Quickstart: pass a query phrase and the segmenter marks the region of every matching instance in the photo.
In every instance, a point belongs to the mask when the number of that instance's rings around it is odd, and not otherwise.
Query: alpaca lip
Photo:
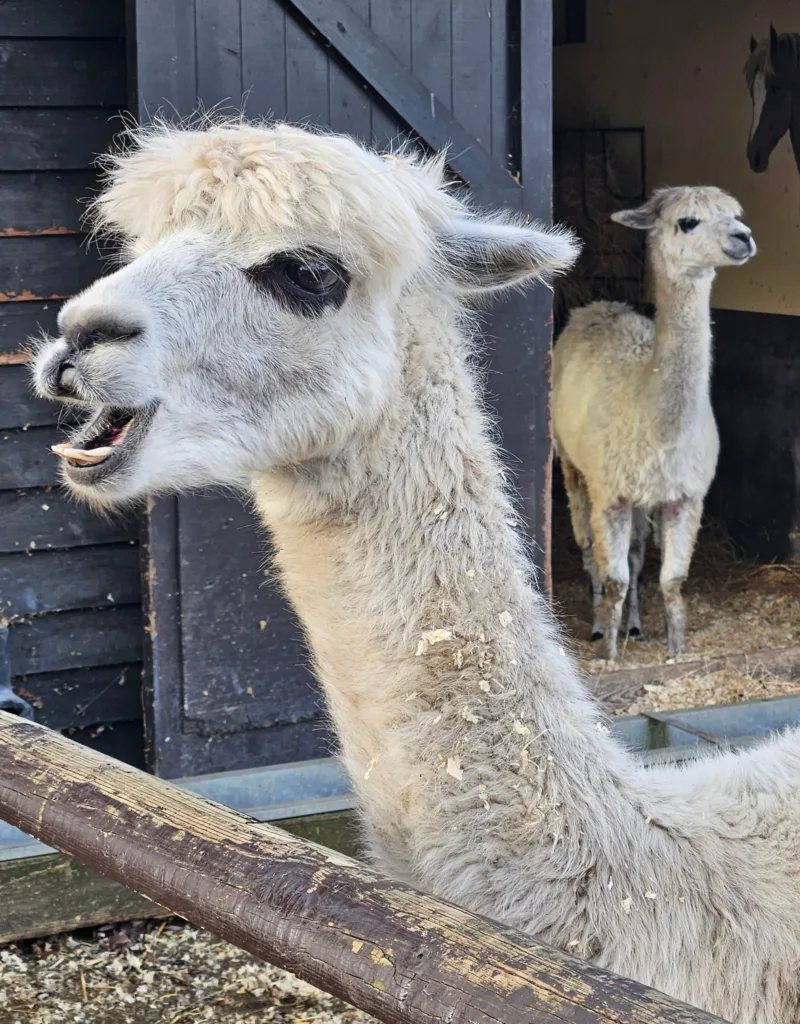
[[[739,247],[737,250],[723,249],[726,256],[737,263],[746,263],[755,253],[755,246],[752,240],[747,243],[747,247],[746,251],[742,251]]]
[[[65,461],[65,473],[84,484],[99,482],[125,463],[141,442],[154,414],[155,409],[138,409],[115,407],[102,407],[77,435],[68,442],[54,445],[51,450]]]

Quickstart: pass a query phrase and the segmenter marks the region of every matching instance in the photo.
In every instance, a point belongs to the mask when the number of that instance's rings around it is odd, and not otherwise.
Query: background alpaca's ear
[[[485,292],[512,287],[532,278],[538,278],[568,270],[579,256],[580,243],[567,229],[530,226],[502,221],[483,220],[464,217],[454,219],[447,234],[439,236],[439,249],[447,276],[464,292]]]
[[[612,213],[610,219],[614,222],[630,228],[641,230],[648,230],[655,225],[657,217],[657,211],[648,203],[639,207],[627,210],[623,210]]]
[[[753,53],[758,47],[758,42],[752,34],[750,40],[750,53]]]

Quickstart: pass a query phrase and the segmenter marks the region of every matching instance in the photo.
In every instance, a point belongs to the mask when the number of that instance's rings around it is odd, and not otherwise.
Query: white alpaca
[[[644,206],[611,215],[618,223],[648,232],[648,252],[657,299],[654,322],[623,303],[597,302],[573,311],[555,349],[553,372],[553,427],[568,494],[574,534],[591,580],[594,611],[593,640],[604,636],[604,655],[616,659],[617,639],[626,593],[629,601],[628,634],[640,636],[639,587],[650,516],[657,516],[662,556],[660,583],[665,606],[669,656],[682,653],[685,643],[685,613],[681,587],[688,573],[706,494],[715,474],[720,443],[710,401],[711,340],[710,299],[716,267],[745,264],[756,252],[750,230],[738,219],[742,209],[732,197],[715,187],[685,187],[657,190]]]
[[[34,374],[40,393],[91,406],[95,415],[63,451],[65,480],[75,494],[107,508],[150,493],[211,483],[240,485],[250,493],[273,536],[285,587],[304,624],[377,866],[401,879],[739,1022],[785,1024],[800,1017],[797,964],[800,953],[800,739],[794,734],[745,754],[647,772],[612,739],[531,579],[470,363],[473,327],[464,296],[518,283],[571,263],[576,248],[566,235],[471,214],[443,184],[442,163],[380,158],[351,141],[285,126],[262,128],[242,125],[193,131],[164,127],[143,131],[130,152],[116,161],[96,210],[101,224],[125,236],[133,261],[68,302],[60,316],[61,337],[42,346]]]

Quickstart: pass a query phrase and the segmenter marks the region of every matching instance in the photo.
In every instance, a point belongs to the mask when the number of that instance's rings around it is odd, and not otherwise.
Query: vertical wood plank
[[[517,489],[541,588],[550,587],[550,514],[552,445],[549,406],[552,297],[547,289],[538,287],[509,296],[489,310],[484,320],[494,405],[512,480]],[[492,33],[502,19],[500,37],[505,42],[505,54],[498,54],[498,38],[492,40],[495,73],[491,77],[493,120],[493,148],[500,146],[520,163],[522,188],[517,195],[473,183],[473,192],[480,205],[506,205],[548,223],[551,218],[552,148],[551,131],[551,21],[550,0],[508,0],[502,13],[493,5]],[[462,101],[458,93],[463,83],[454,77],[454,104]],[[496,127],[502,110],[504,131]]]
[[[491,0],[452,0],[452,112],[464,127],[489,151],[492,146],[492,37]]]
[[[411,0],[412,31],[412,72],[448,109],[452,110],[453,84],[451,17],[451,0]]]
[[[329,60],[327,54],[320,46],[320,40],[314,38],[291,17],[287,17],[286,35],[287,115],[290,121],[326,125],[330,123],[329,89]]]
[[[370,26],[375,33],[394,54],[400,60],[410,68],[412,63],[411,56],[411,0],[370,0]],[[372,133],[373,143],[381,148],[386,148],[397,140],[400,129],[396,118],[378,102],[373,104],[372,121]]]
[[[493,155],[502,166],[508,166],[510,161],[509,146],[509,119],[510,93],[508,80],[509,64],[507,18],[507,3],[514,0],[487,0],[490,45],[491,53],[491,74],[489,86],[491,110],[491,151]]]
[[[520,0],[521,24],[521,171],[523,186],[523,205],[525,213],[549,223],[552,219],[552,0]],[[534,291],[532,299],[533,329],[530,335],[532,362],[531,368],[533,401],[530,408],[534,454],[530,486],[532,490],[533,534],[540,546],[539,564],[542,570],[544,588],[551,593],[551,523],[553,446],[550,404],[552,347],[552,295],[547,289],[539,288]]]
[[[148,120],[160,109],[166,114],[190,115],[196,106],[198,97],[196,50],[195,0],[172,0],[168,4],[158,0],[137,0],[135,21],[136,29],[138,116],[140,120]]]
[[[143,650],[144,671],[142,693],[146,762],[150,770],[161,777],[175,777],[185,774],[185,761],[180,732],[182,683],[180,582],[178,551],[178,499],[174,497],[148,499],[142,527],[141,546],[142,570],[142,608],[146,638]]]
[[[241,42],[242,82],[247,118],[272,117],[278,119],[286,119],[288,115],[286,87],[286,32],[287,16],[282,8],[272,0],[241,0]]]
[[[329,59],[330,67],[330,126],[334,131],[348,134],[364,142],[370,143],[372,126],[370,94],[361,83],[355,80],[331,55]],[[349,6],[368,24],[369,18],[370,0],[349,0]]]
[[[221,113],[241,110],[243,89],[241,44],[242,40],[240,0],[195,0],[196,7],[197,65],[197,89],[205,107],[218,107]]]

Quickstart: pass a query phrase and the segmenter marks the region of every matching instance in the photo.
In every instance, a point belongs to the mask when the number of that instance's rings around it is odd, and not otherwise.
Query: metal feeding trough
[[[648,765],[686,760],[697,757],[717,747],[728,749],[744,748],[765,739],[769,734],[800,725],[800,699],[800,695],[751,702],[615,718],[610,721],[611,732]],[[261,821],[279,821],[352,809],[355,803],[346,774],[337,759],[327,758],[316,760],[172,780],[179,786],[208,797]],[[0,862],[54,852],[10,825],[0,821]]]
[[[652,712],[616,718],[611,723],[612,732],[631,750],[640,754],[646,765],[675,762],[698,757],[717,747],[728,749],[742,749],[762,741],[772,733],[800,726],[800,695],[776,697],[772,699],[665,712]]]

